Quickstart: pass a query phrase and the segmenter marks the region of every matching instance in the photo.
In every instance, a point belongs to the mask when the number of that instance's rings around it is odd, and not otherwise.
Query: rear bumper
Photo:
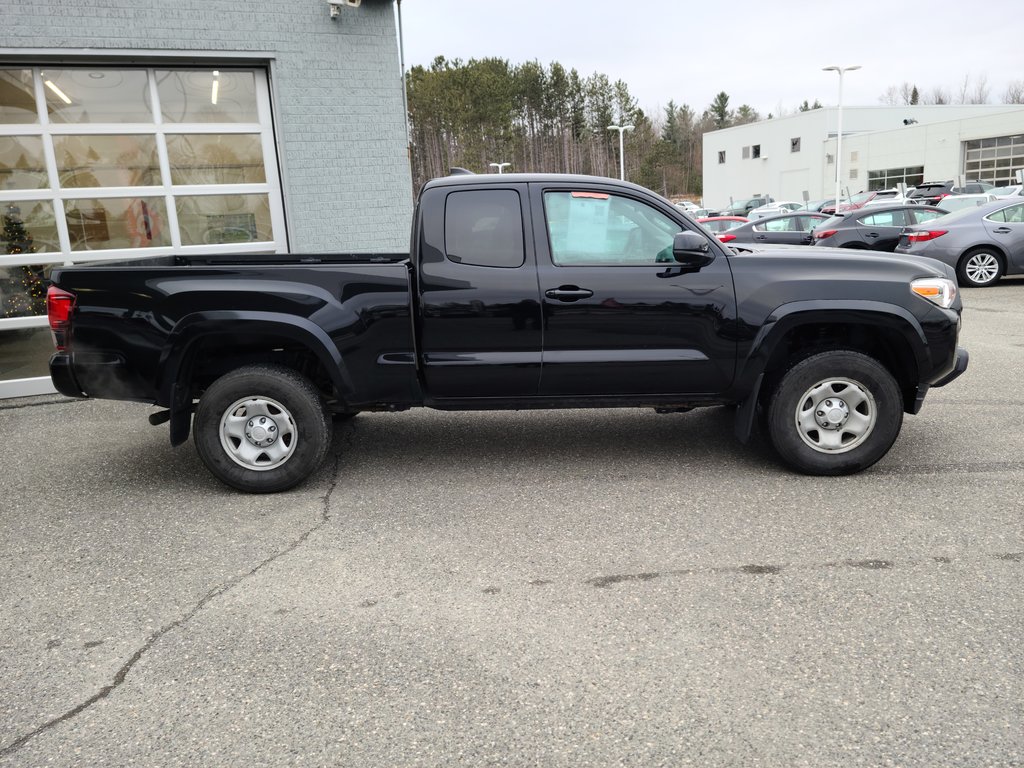
[[[86,397],[73,372],[70,355],[66,353],[54,353],[49,362],[50,376],[57,391],[69,397],[82,398]]]

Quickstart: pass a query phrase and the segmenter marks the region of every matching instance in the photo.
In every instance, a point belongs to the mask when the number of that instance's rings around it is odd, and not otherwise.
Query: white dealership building
[[[980,180],[999,185],[1015,183],[1015,171],[1024,167],[1024,105],[916,105],[912,106],[842,107],[843,140],[840,167],[842,193],[895,187],[899,182],[911,186],[924,181]],[[838,108],[826,107],[706,133],[703,146],[703,196],[706,204],[720,207],[731,200],[767,194],[779,200],[793,200],[833,198],[835,186]]]

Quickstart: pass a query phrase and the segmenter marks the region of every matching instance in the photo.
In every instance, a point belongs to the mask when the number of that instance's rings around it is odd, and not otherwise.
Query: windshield
[[[989,191],[989,194],[1001,197],[1019,195],[1021,195],[1022,187],[1015,185],[1013,186],[1007,186],[995,188]]]
[[[857,194],[851,197],[849,202],[852,204],[858,204],[863,203],[867,201],[871,198],[874,193],[868,192]]]

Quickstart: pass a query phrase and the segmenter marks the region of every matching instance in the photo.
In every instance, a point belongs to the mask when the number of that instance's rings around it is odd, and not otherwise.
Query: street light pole
[[[499,174],[502,174],[505,167],[511,166],[511,163],[508,162],[496,163],[493,162],[488,164],[491,167],[497,168]]]
[[[837,138],[835,180],[835,206],[838,211],[841,189],[841,169],[842,147],[842,121],[843,99],[842,93],[843,87],[843,74],[846,72],[860,69],[861,65],[854,65],[846,67],[829,66],[822,69],[822,71],[833,71],[837,73],[839,77],[838,106],[837,109]]]
[[[624,180],[624,166],[623,143],[624,131],[635,129],[633,124],[621,126],[617,125],[612,125],[608,126],[608,130],[617,130],[619,133],[619,148],[620,170],[620,180]]]

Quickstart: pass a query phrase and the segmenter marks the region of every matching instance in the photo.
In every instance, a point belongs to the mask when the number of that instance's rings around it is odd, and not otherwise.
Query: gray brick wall
[[[361,250],[366,251],[407,250],[412,198],[394,9],[390,0],[363,0],[361,8],[343,8],[339,19],[330,20],[327,0],[35,0],[0,0],[0,64],[24,55],[27,48],[55,55],[135,51],[172,55],[200,52],[248,53],[260,58],[270,57],[271,87],[290,245],[293,251]]]

